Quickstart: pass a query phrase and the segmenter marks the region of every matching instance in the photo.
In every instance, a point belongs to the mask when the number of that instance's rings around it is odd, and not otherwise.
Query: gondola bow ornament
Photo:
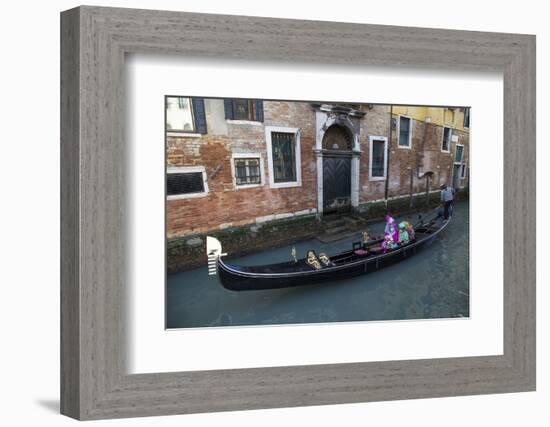
[[[208,269],[209,275],[216,275],[217,269],[218,258],[228,254],[222,253],[222,247],[221,242],[217,239],[208,235],[206,238],[207,255],[208,259]]]

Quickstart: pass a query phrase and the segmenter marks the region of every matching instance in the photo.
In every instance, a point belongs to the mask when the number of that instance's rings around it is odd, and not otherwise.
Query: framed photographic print
[[[167,189],[166,202],[167,253],[166,328],[285,324],[354,321],[469,317],[469,187],[470,107],[445,107],[268,100],[206,98],[166,95]],[[427,253],[409,261],[412,256],[429,245]],[[307,285],[318,285],[306,291],[300,288]],[[377,274],[386,265],[393,268]],[[373,273],[367,282],[363,275]]]
[[[83,6],[62,13],[62,284],[62,413],[79,420],[341,403],[534,390],[535,386],[535,62],[535,36],[93,7]]]

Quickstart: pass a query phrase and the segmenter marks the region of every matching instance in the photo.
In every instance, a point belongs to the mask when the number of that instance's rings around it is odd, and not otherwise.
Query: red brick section
[[[229,122],[227,136],[211,135],[207,134],[201,137],[167,137],[167,162],[169,166],[183,166],[200,165],[205,167],[208,178],[209,193],[206,197],[167,201],[167,233],[169,238],[205,232],[214,229],[218,229],[221,224],[242,225],[255,222],[256,217],[293,212],[316,208],[316,175],[315,160],[312,149],[315,144],[315,115],[311,105],[304,103],[264,102],[264,124],[233,124]],[[265,125],[300,128],[302,186],[297,188],[269,188],[268,163],[265,136]],[[260,152],[264,162],[263,186],[254,188],[236,189],[233,184],[231,169],[231,149],[241,152]]]

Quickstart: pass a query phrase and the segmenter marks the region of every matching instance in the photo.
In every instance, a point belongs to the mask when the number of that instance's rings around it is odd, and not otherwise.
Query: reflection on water
[[[178,328],[214,326],[285,324],[348,321],[385,320],[469,317],[469,204],[465,202],[455,204],[453,220],[436,240],[417,254],[385,269],[354,278],[294,288],[262,291],[235,292],[223,289],[216,276],[208,276],[206,266],[186,272],[173,274],[167,277],[167,328]],[[230,260],[236,264],[248,265],[272,263],[292,259],[289,246]],[[307,249],[325,250],[329,254],[349,249],[355,237],[325,245],[315,240],[296,244],[297,254],[305,254]],[[374,224],[368,227],[372,234],[379,234],[383,228],[383,224]]]

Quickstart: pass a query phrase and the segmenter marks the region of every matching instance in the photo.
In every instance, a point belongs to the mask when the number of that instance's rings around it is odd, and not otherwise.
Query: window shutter
[[[263,100],[256,100],[254,101],[255,105],[254,104],[255,120],[261,122],[265,121],[264,120],[263,105]]]
[[[205,113],[204,98],[192,98],[193,107],[196,131],[201,134],[207,134],[207,129]]]
[[[233,109],[233,104],[232,99],[224,99],[224,105],[225,115],[225,119],[233,120],[234,116]]]

